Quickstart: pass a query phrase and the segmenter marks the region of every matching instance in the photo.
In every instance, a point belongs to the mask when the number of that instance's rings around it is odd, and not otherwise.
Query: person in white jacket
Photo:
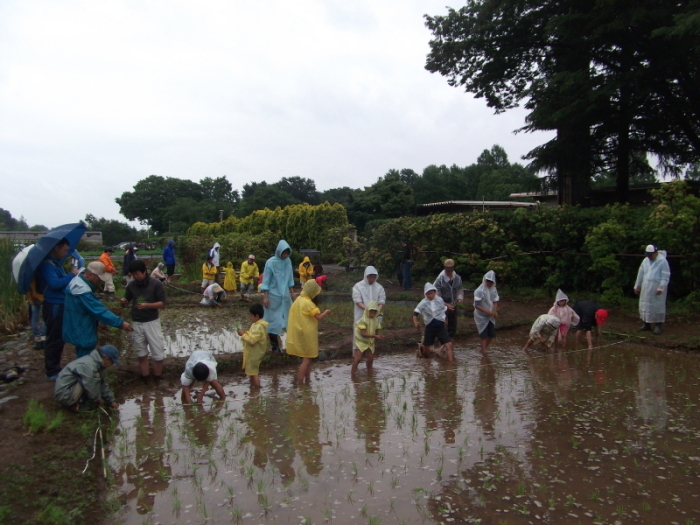
[[[375,301],[378,303],[378,315],[381,315],[381,311],[386,303],[386,296],[384,288],[377,281],[378,273],[375,267],[371,266],[367,266],[364,272],[364,278],[353,286],[352,295],[354,306],[353,335],[354,333],[354,328],[358,321],[363,317],[364,311],[370,302]],[[353,336],[353,356],[359,349]]]
[[[656,246],[651,244],[646,247],[645,258],[641,264],[638,273],[634,289],[635,293],[640,296],[639,301],[639,307],[640,317],[644,323],[640,330],[645,331],[652,330],[651,324],[657,324],[653,329],[654,334],[660,334],[665,320],[668,285],[670,278],[670,269],[666,257],[666,251],[658,250]]]

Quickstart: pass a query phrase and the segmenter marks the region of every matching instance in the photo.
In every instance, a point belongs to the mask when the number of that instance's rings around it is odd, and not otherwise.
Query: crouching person
[[[81,411],[88,411],[94,408],[93,403],[102,406],[107,403],[111,408],[117,409],[118,405],[104,377],[104,370],[113,365],[121,366],[119,359],[119,351],[113,345],[105,345],[78,359],[71,362],[58,374],[55,387],[55,399],[57,403],[76,412]]]
[[[210,385],[214,388],[220,399],[225,399],[225,394],[221,385],[218,381],[216,368],[217,364],[216,360],[210,352],[202,350],[197,350],[191,355],[186,364],[185,370],[181,376],[182,391],[181,398],[183,404],[192,404],[190,392],[191,387],[195,381],[203,381],[204,383],[197,397],[197,403],[202,403],[204,396]]]
[[[550,349],[554,343],[561,324],[561,322],[559,318],[553,315],[543,314],[536,319],[530,331],[530,337],[522,350],[527,351],[534,344],[542,344],[546,350]]]

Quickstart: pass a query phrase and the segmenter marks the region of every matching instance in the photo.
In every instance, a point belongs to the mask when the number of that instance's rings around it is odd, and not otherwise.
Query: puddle
[[[192,316],[189,320],[178,320],[177,324],[178,328],[172,328],[175,324],[169,320],[163,321],[163,331],[166,357],[188,357],[196,350],[206,350],[215,354],[230,354],[243,352],[243,343],[236,331],[239,328],[247,329],[250,324],[231,322],[227,323],[230,329],[210,326],[209,320]],[[286,333],[281,336],[283,348],[286,342]]]
[[[405,354],[378,357],[371,380],[362,366],[358,380],[350,380],[348,361],[314,365],[311,389],[293,387],[294,368],[262,374],[263,390],[253,397],[241,376],[220,377],[229,396],[224,403],[206,399],[205,407],[181,407],[176,392],[148,393],[124,403],[120,410],[120,434],[115,437],[109,462],[116,475],[116,488],[126,503],[117,521],[129,524],[154,523],[425,523],[525,524],[530,523],[697,523],[700,470],[697,358],[622,343],[597,350],[528,358],[517,348],[497,338],[487,359],[474,346],[458,349],[455,367]]]

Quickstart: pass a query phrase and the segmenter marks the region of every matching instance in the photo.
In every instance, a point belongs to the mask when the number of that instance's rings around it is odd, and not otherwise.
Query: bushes
[[[16,283],[12,275],[11,265],[16,253],[12,240],[8,239],[0,239],[0,330],[8,332],[13,332],[16,326],[26,319],[26,304],[23,297],[17,293]]]
[[[661,189],[653,191],[654,204],[646,207],[614,206],[582,209],[577,207],[534,208],[503,212],[477,212],[461,214],[439,214],[426,217],[405,217],[380,224],[372,231],[363,263],[376,265],[382,273],[395,272],[401,257],[400,240],[405,237],[411,241],[414,249],[414,270],[416,274],[437,275],[445,258],[452,257],[465,283],[478,284],[486,271],[492,269],[497,272],[500,284],[531,288],[544,288],[551,293],[559,287],[567,291],[582,290],[603,293],[605,302],[615,302],[624,295],[630,295],[645,246],[651,243],[681,258],[670,258],[672,277],[670,292],[675,297],[685,296],[700,285],[700,199],[688,194],[686,183],[679,181],[662,185]],[[698,302],[698,294],[691,294],[687,301]]]
[[[229,217],[223,222],[210,224],[196,223],[189,229],[181,244],[187,246],[182,252],[186,264],[201,259],[207,248],[211,247],[215,241],[221,243],[222,261],[241,261],[249,252],[265,258],[273,253],[279,239],[285,239],[292,247],[293,252],[298,253],[300,249],[315,248],[326,254],[331,254],[339,258],[343,253],[343,239],[350,229],[345,208],[338,203],[332,204],[326,203],[316,206],[307,204],[293,205],[282,208],[258,210],[244,218]]]

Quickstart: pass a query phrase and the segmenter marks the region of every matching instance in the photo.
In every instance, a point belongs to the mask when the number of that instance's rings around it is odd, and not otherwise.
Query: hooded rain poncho
[[[227,266],[224,270],[225,274],[224,285],[223,284],[224,289],[228,292],[232,292],[236,291],[236,273],[234,268],[232,262],[228,262]]]
[[[354,341],[359,350],[363,352],[369,349],[373,354],[375,351],[375,345],[376,339],[372,338],[366,338],[362,336],[363,332],[369,335],[376,335],[377,331],[381,328],[381,321],[378,315],[373,318],[369,317],[369,312],[373,310],[378,312],[378,305],[376,301],[372,301],[367,304],[367,308],[362,312],[364,312],[360,320],[355,323],[355,334]]]
[[[315,316],[321,313],[320,309],[311,300],[321,292],[320,286],[313,279],[306,282],[300,295],[294,302],[290,308],[286,342],[287,346],[287,354],[305,358],[316,358],[319,352],[318,337],[318,321]]]
[[[660,249],[656,258],[653,262],[647,256],[642,263],[641,263],[635,285],[635,289],[640,289],[639,298],[639,308],[640,318],[646,323],[663,323],[665,320],[667,291],[670,278],[670,269],[666,257],[666,251]],[[661,291],[661,294],[656,295],[656,291]]]
[[[268,333],[278,335],[287,327],[287,319],[292,302],[289,288],[294,288],[294,280],[293,267],[289,256],[283,259],[281,255],[285,250],[289,250],[291,257],[291,248],[285,240],[280,240],[275,251],[275,255],[266,261],[264,269],[264,280],[259,289],[268,292],[269,305],[265,310],[264,318],[268,323]]]
[[[314,270],[309,257],[305,256],[302,262],[299,266],[298,269],[300,281],[302,284],[309,280],[313,278]]]
[[[167,264],[176,264],[175,255],[175,245],[174,240],[169,240],[166,247],[164,249],[162,254],[164,262]]]
[[[436,294],[436,295],[432,301],[426,297],[417,305],[414,311],[414,314],[422,314],[425,325],[427,325],[434,321],[446,322],[446,307],[442,298]],[[432,283],[426,282],[424,286],[424,296],[430,291],[438,292],[436,288]]]
[[[259,366],[266,353],[270,347],[270,341],[267,332],[268,324],[264,319],[260,319],[252,324],[249,330],[245,332],[241,338],[244,344],[243,357],[243,362],[242,366],[245,371],[246,375],[253,376],[259,375]]]
[[[218,267],[219,265],[220,267],[220,244],[217,242],[215,242],[212,248],[209,252],[209,255],[211,255],[213,264]],[[219,248],[218,250],[216,249]]]
[[[530,337],[534,342],[539,342],[538,336],[545,340],[545,345],[549,347],[554,343],[556,335],[561,323],[559,319],[555,315],[543,314],[538,317],[531,328],[530,333]]]
[[[367,277],[370,275],[378,275],[376,268],[372,266],[368,266],[365,270],[363,280],[354,285],[352,291],[352,297],[354,305],[354,319],[353,326],[362,318],[365,310],[358,306],[357,303],[362,303],[367,305],[374,300],[379,306],[386,304],[386,296],[384,288],[376,281],[370,285]],[[353,350],[358,348],[353,337]]]
[[[474,291],[474,306],[480,306],[490,311],[494,310],[494,304],[500,300],[496,287],[496,277],[493,270],[486,272],[482,280],[482,284]],[[482,333],[488,326],[488,322],[493,322],[495,327],[495,318],[475,308],[474,313],[474,319],[479,333]],[[489,288],[486,284],[487,279],[495,284]]]
[[[548,314],[555,316],[559,319],[562,326],[568,327],[572,325],[577,325],[580,321],[579,317],[568,304],[569,298],[561,289],[558,289],[553,307],[549,310]],[[560,300],[564,300],[568,303],[561,307],[557,304]]]

